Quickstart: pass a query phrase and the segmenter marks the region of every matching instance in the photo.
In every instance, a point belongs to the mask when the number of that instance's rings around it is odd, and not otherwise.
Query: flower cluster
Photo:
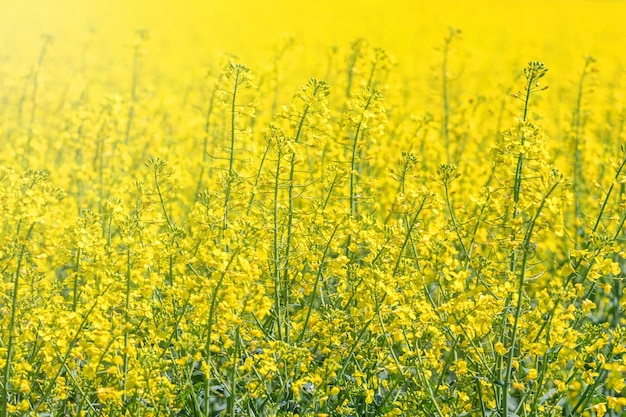
[[[113,91],[80,95],[70,100],[42,89],[26,97],[9,90],[1,99],[18,117],[2,118],[0,156],[0,415],[355,416],[614,416],[626,409],[625,319],[626,160],[624,112],[609,105],[594,119],[585,82],[594,73],[595,60],[585,59],[577,101],[561,104],[541,83],[554,76],[542,62],[532,61],[520,72],[520,90],[500,103],[503,91],[465,96],[447,72],[460,31],[452,29],[444,41],[443,68],[434,107],[418,107],[390,54],[362,39],[331,52],[325,79],[314,77],[297,88],[288,83],[284,67],[294,40],[286,40],[259,71],[228,58],[174,95],[167,87],[169,78],[142,78],[144,31],[133,45],[133,84],[129,97]],[[571,110],[572,120],[548,120],[564,106]],[[502,121],[485,102],[495,102],[511,122]]]

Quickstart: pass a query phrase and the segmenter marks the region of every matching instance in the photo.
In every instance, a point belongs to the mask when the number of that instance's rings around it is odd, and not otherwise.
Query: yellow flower
[[[365,403],[368,404],[369,404],[373,403],[375,391],[371,389],[367,389],[366,392]]]
[[[606,414],[607,410],[607,403],[601,403],[593,405],[592,409],[594,410],[597,416],[598,417],[602,417]]]
[[[519,390],[519,391],[523,391],[525,388],[524,384],[520,382],[513,382],[512,385],[513,388]]]
[[[23,412],[25,412],[29,410],[30,408],[30,402],[27,400],[25,399],[21,401],[20,402],[17,407],[17,410]]]
[[[497,342],[494,346],[494,350],[500,355],[505,355],[507,351],[503,344],[501,342]]]
[[[463,375],[467,374],[468,370],[466,361],[462,359],[460,359],[456,361],[455,366],[455,372],[459,375]]]
[[[593,301],[586,299],[582,301],[582,309],[583,313],[587,314],[592,310],[596,308],[596,304]]]

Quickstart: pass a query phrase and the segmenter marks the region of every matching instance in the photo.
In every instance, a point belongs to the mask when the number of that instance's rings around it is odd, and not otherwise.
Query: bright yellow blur
[[[0,22],[0,45],[3,57],[15,58],[19,63],[32,62],[37,55],[42,32],[54,35],[58,43],[59,57],[75,59],[85,50],[79,47],[89,42],[99,45],[96,53],[122,59],[123,45],[131,40],[136,29],[149,29],[152,39],[150,46],[151,56],[159,62],[159,67],[183,68],[211,58],[218,52],[233,52],[246,61],[252,61],[264,55],[268,47],[285,34],[293,34],[306,48],[305,62],[312,68],[319,64],[313,59],[319,51],[336,44],[341,46],[358,37],[365,37],[389,51],[405,66],[428,65],[434,53],[433,48],[444,35],[449,25],[464,30],[465,43],[473,58],[480,61],[482,69],[492,64],[502,69],[502,60],[516,60],[517,68],[531,58],[544,60],[555,70],[568,71],[568,67],[577,64],[582,52],[595,56],[601,62],[623,61],[620,55],[626,46],[626,31],[622,30],[626,17],[626,2],[617,0],[499,1],[489,0],[469,1],[453,0],[431,1],[416,0],[358,1],[325,0],[313,1],[207,0],[202,1],[186,0],[109,0],[27,0],[15,1],[3,0]],[[518,50],[503,57],[502,50]]]

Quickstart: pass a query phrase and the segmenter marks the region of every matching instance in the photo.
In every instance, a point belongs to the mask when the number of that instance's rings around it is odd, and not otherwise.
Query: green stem
[[[399,270],[399,266],[404,252],[406,248],[411,237],[412,232],[414,227],[417,222],[418,217],[426,203],[426,196],[422,200],[420,205],[416,211],[411,222],[410,223],[401,248],[395,263],[394,269],[391,276],[395,276]]]
[[[290,165],[290,169],[288,185],[288,208],[287,231],[287,238],[285,250],[283,286],[283,299],[286,304],[284,312],[285,314],[285,320],[283,324],[286,327],[284,333],[286,342],[290,343],[290,328],[289,305],[290,292],[289,273],[289,264],[291,252],[293,237],[294,203],[294,195],[293,197],[294,187],[296,155],[294,150],[291,156]],[[304,110],[300,119],[296,133],[293,142],[297,144],[301,136],[306,118],[311,105],[307,105]],[[313,91],[314,96],[316,91]]]
[[[223,230],[227,229],[232,184],[234,179],[235,146],[236,132],[236,101],[239,84],[240,71],[236,69],[231,104],[231,121],[230,119],[231,128],[229,158],[228,176],[226,186],[224,207]]]
[[[356,128],[355,134],[352,146],[351,160],[350,183],[350,213],[353,220],[358,215],[358,211],[356,193],[356,178],[358,174],[357,171],[357,157],[358,139],[362,126],[365,112],[367,111],[371,103],[376,92],[372,90],[363,109],[359,122]]]
[[[26,249],[26,245],[21,245],[15,274],[14,275],[14,282],[12,294],[11,313],[9,328],[9,337],[7,349],[7,354],[4,373],[2,403],[2,414],[4,417],[8,417],[9,392],[12,361],[13,353],[14,349],[17,314],[19,287],[19,278],[21,273],[24,256]]]
[[[31,110],[29,125],[27,144],[27,151],[30,151],[31,142],[34,134],[33,128],[35,120],[36,115],[37,103],[37,96],[39,85],[39,73],[44,61],[47,49],[53,38],[49,35],[44,35],[44,41],[33,77],[32,84],[33,82],[33,88],[31,98],[32,105]]]
[[[208,106],[205,115],[205,119],[203,135],[203,144],[202,165],[201,170],[198,176],[198,181],[196,187],[196,191],[195,195],[197,201],[197,195],[201,192],[203,178],[207,162],[208,149],[208,145],[211,125],[210,121],[213,111],[214,103],[219,84],[220,77],[217,85],[213,90],[210,97]]]
[[[522,175],[524,159],[524,155],[522,151],[520,151],[516,167],[514,185],[513,189],[514,193],[514,199],[515,207],[513,213],[514,220],[518,214],[518,205],[521,193],[522,187]],[[525,123],[527,119],[528,110],[529,106],[529,100],[532,90],[532,83],[533,79],[532,77],[528,79],[526,88],[522,121]],[[522,150],[525,143],[525,136],[523,131],[520,138]]]
[[[359,39],[352,44],[352,53],[349,58],[347,73],[346,97],[350,98],[355,67],[360,53],[361,47],[364,41],[361,39]]]
[[[509,413],[508,406],[509,387],[511,383],[513,362],[517,340],[517,335],[522,309],[522,301],[524,290],[527,268],[527,264],[531,250],[530,249],[530,242],[536,222],[544,206],[546,201],[561,182],[557,181],[551,187],[543,198],[537,210],[528,227],[522,246],[523,251],[521,268],[519,274],[519,281],[517,295],[517,303],[514,318],[513,326],[511,332],[511,338],[507,358],[505,374],[502,391],[502,413],[503,417],[508,417]]]
[[[463,254],[466,260],[467,264],[469,264],[471,260],[469,252],[464,243],[460,233],[460,229],[452,206],[451,201],[449,194],[449,182],[445,181],[444,184],[445,196],[448,210],[452,220],[454,229],[457,236],[459,242],[463,251]]]
[[[132,72],[131,95],[131,99],[128,111],[126,128],[125,133],[125,143],[128,144],[130,139],[130,134],[133,122],[135,112],[135,108],[137,100],[138,73],[139,67],[140,47],[142,43],[138,42],[134,47],[133,56],[133,68]],[[146,36],[141,30],[139,33],[142,39]]]
[[[446,162],[451,164],[451,157],[449,129],[449,115],[450,111],[449,106],[448,80],[447,71],[449,48],[452,39],[450,37],[445,40],[442,65],[441,69],[442,85],[443,116],[442,125],[442,134],[445,143],[446,157]]]
[[[130,246],[127,250],[127,261],[126,282],[125,305],[125,318],[124,341],[123,371],[122,390],[123,388],[123,401],[125,405],[127,401],[127,392],[126,388],[127,384],[127,378],[129,367],[129,356],[128,352],[129,344],[129,331],[128,327],[130,324],[130,307],[131,285],[132,282],[131,277],[132,273],[131,254],[131,249]]]
[[[581,223],[576,225],[575,242],[583,235],[582,219],[582,203],[581,198],[584,178],[583,177],[582,167],[581,138],[581,132],[583,127],[582,122],[582,99],[585,79],[587,74],[587,69],[590,62],[586,60],[579,82],[576,104],[572,123],[574,134],[574,177],[573,181],[574,201],[574,220],[576,223],[580,221]]]
[[[276,322],[278,337],[279,340],[283,341],[282,328],[282,317],[281,294],[280,284],[281,282],[281,260],[279,242],[280,229],[279,196],[280,177],[282,154],[282,149],[280,144],[278,144],[278,153],[274,187],[273,206],[273,226],[274,228],[273,233],[274,271],[274,306],[277,323]]]
[[[258,187],[263,169],[264,164],[268,154],[271,147],[271,142],[268,141],[268,143],[263,154],[257,173],[248,204],[246,215],[249,216],[255,200]]]
[[[76,252],[74,270],[73,294],[72,311],[76,311],[77,306],[78,302],[78,293],[79,279],[80,263],[82,251],[79,247]]]
[[[160,205],[164,214],[167,223],[170,228],[172,227],[172,223],[167,210],[162,190],[161,189],[161,184],[159,180],[159,176],[158,175],[161,169],[160,167],[165,166],[163,165],[159,166],[155,166],[154,171],[153,169],[154,174],[154,178],[155,186],[159,200]]]
[[[223,282],[230,267],[236,258],[238,252],[236,251],[232,253],[226,266],[220,275],[211,296],[211,301],[207,323],[207,337],[204,350],[204,355],[206,359],[207,373],[205,376],[204,393],[205,391],[204,404],[205,417],[209,417],[209,403],[210,397],[209,393],[211,380],[210,367],[211,369],[211,358],[212,354],[211,350],[213,325],[215,320],[215,310],[216,310],[218,294],[223,284]]]
[[[235,417],[236,384],[237,368],[237,364],[239,360],[240,354],[241,343],[240,336],[240,329],[238,326],[235,331],[235,349],[233,361],[233,367],[231,373],[229,394],[228,401],[228,409],[230,417]]]
[[[301,344],[308,327],[308,323],[312,312],[318,286],[323,274],[323,266],[331,244],[334,237],[339,227],[338,223],[334,228],[332,233],[324,249],[319,265],[315,281],[313,290],[311,296],[311,300],[309,304],[308,309],[303,326],[302,327],[302,331],[298,340],[298,344]]]

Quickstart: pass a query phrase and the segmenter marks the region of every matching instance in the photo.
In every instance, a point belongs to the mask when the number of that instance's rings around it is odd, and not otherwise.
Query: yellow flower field
[[[0,416],[250,416],[597,417],[626,415],[626,55],[626,2],[618,0],[476,1],[375,0],[302,2],[237,0],[124,1],[24,0],[2,5],[0,23]]]

